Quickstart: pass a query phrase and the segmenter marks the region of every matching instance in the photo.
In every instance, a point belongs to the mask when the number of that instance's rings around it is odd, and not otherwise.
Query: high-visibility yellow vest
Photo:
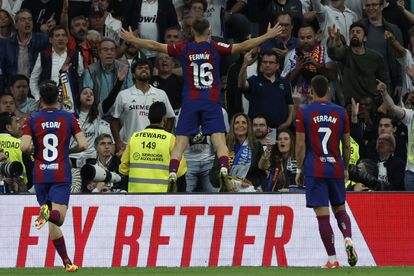
[[[351,137],[350,138],[350,159],[349,164],[352,165],[356,165],[356,164],[360,157],[359,152],[359,146],[357,142]],[[348,179],[345,183],[345,186],[348,187],[352,182],[349,180]],[[342,145],[340,148],[340,149],[342,153]]]
[[[120,174],[129,175],[128,192],[167,192],[169,171],[170,154],[175,142],[175,137],[170,133],[162,129],[152,128],[148,128],[142,131],[134,133],[130,139],[121,159],[121,164],[119,168]],[[185,160],[181,159],[180,166],[177,175],[180,176],[185,173],[187,168]]]
[[[8,158],[7,157],[7,162],[11,162],[16,161],[20,162],[23,166],[23,172],[21,176],[19,176],[23,179],[24,183],[27,183],[27,177],[25,168],[22,157],[22,152],[20,148],[20,139],[14,137],[9,134],[3,134],[0,134],[0,148],[2,148],[3,149],[5,154]]]

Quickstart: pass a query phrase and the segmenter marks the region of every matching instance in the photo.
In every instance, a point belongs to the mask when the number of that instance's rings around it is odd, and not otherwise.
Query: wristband
[[[301,174],[302,173],[302,169],[298,168],[296,170],[296,174]]]

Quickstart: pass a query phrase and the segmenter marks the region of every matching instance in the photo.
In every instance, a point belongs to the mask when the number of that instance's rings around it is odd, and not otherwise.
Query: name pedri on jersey
[[[30,116],[27,120],[23,130],[23,135],[28,135],[32,136],[34,147],[35,162],[33,170],[33,182],[37,184],[40,183],[71,183],[72,179],[69,157],[69,147],[71,137],[82,131],[77,120],[74,115],[65,111],[49,108],[51,109],[44,109]]]
[[[214,41],[206,42],[183,42],[172,44],[168,44],[168,54],[179,59],[183,70],[183,79],[184,83],[183,90],[183,103],[195,100],[207,100],[215,102],[220,102],[220,90],[221,88],[219,67],[220,69],[220,55],[224,55],[231,54],[232,45]]]
[[[339,179],[344,177],[344,172],[343,161],[339,146],[342,136],[350,131],[349,124],[348,115],[342,107],[326,101],[316,101],[312,103],[298,108],[296,121],[297,125],[297,132],[305,133],[306,141],[306,153],[304,163],[304,176],[331,178],[335,178]]]

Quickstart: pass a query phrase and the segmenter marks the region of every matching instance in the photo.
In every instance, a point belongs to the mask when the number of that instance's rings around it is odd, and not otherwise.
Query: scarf
[[[248,145],[247,138],[239,148],[235,154],[233,150],[230,154],[230,156],[234,156],[231,166],[230,171],[230,176],[240,179],[245,179],[249,170],[251,166],[252,156],[252,151]]]

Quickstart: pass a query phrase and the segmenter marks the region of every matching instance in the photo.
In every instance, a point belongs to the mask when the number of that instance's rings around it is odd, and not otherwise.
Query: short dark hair
[[[278,57],[279,58],[276,52],[272,50],[265,50],[260,53],[260,57],[263,58],[263,56],[274,56],[276,57],[276,61],[279,63]]]
[[[101,134],[95,138],[94,143],[95,148],[99,143],[101,141],[105,138],[107,138],[111,139],[112,142],[112,137],[111,135],[107,133],[102,133],[104,134]]]
[[[254,120],[258,118],[263,119],[265,120],[266,126],[269,126],[267,117],[266,116],[261,114],[258,114],[252,117],[252,124]]]
[[[393,127],[397,127],[398,126],[398,122],[395,117],[392,116],[387,114],[381,114],[381,115],[378,121],[378,124],[377,129],[379,126],[379,122],[383,119],[388,119],[390,120]]]
[[[286,11],[282,11],[276,14],[274,23],[277,23],[280,16],[284,16],[285,15],[289,16],[289,17],[291,21],[291,23],[292,27],[294,23],[294,19],[291,13],[285,10]]]
[[[197,17],[193,20],[192,25],[192,27],[194,30],[198,35],[202,35],[210,26],[210,24],[208,20],[206,18],[202,17]]]
[[[349,28],[349,32],[351,32],[352,29],[358,27],[362,29],[363,29],[364,33],[364,35],[367,35],[366,28],[364,24],[360,21],[358,21],[353,23],[352,23]]]
[[[11,125],[12,121],[12,117],[15,115],[12,113],[7,112],[3,112],[1,113],[0,114],[0,133],[3,133],[8,132],[6,127],[7,125]]]
[[[49,38],[52,38],[54,34],[54,32],[60,30],[64,30],[65,34],[68,35],[67,31],[65,27],[61,25],[56,25],[52,27],[49,32]]]
[[[18,81],[23,80],[27,82],[28,85],[29,83],[29,77],[28,79],[25,75],[19,74],[17,74],[13,76],[12,77],[10,81],[11,86],[12,86]]]
[[[59,93],[58,88],[56,82],[55,82],[51,80],[44,80],[46,81],[42,81],[39,85],[39,92],[41,100],[47,105],[51,105],[56,103],[58,98]]]
[[[327,94],[329,86],[329,82],[327,78],[321,75],[317,75],[311,79],[311,87],[314,93],[320,98],[324,97]]]
[[[192,4],[197,3],[201,3],[203,6],[204,13],[207,9],[208,5],[208,4],[206,0],[192,0],[190,4],[190,8]]]
[[[138,58],[132,63],[131,68],[131,73],[134,74],[137,67],[140,66],[144,65],[148,65],[151,73],[152,73],[152,65],[150,61],[148,59],[144,58]]]
[[[19,20],[20,16],[20,14],[25,12],[31,14],[29,15],[33,16],[32,12],[28,9],[26,8],[22,8],[24,9],[20,9],[19,12],[18,10],[15,16],[15,22],[16,24]]]
[[[166,107],[164,103],[159,101],[156,101],[151,105],[149,109],[148,118],[151,124],[157,124],[161,123],[163,118],[166,114]]]
[[[303,21],[301,25],[300,25],[298,30],[300,29],[307,28],[311,28],[315,34],[317,33],[319,29],[319,25],[317,25],[310,23],[307,21]]]
[[[99,43],[99,50],[101,50],[102,46],[103,43],[106,42],[111,42],[116,48],[117,46],[116,42],[112,39],[107,37],[106,37],[102,39],[101,39]]]

